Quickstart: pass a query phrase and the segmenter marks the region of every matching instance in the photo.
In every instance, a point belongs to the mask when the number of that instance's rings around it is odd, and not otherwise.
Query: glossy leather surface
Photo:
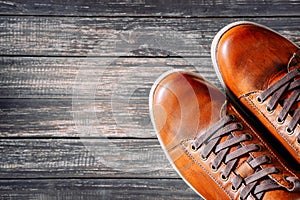
[[[238,174],[242,176],[246,176],[253,173],[253,170],[246,164],[247,155],[240,158],[236,167],[227,180],[222,180],[221,174],[226,165],[223,162],[217,170],[212,169],[210,163],[215,157],[213,152],[206,159],[200,158],[202,147],[195,151],[191,147],[192,142],[195,137],[200,135],[216,122],[224,115],[229,114],[235,115],[236,119],[240,121],[244,128],[244,131],[252,135],[252,140],[241,144],[252,143],[258,144],[262,147],[260,152],[251,152],[252,157],[257,157],[261,155],[267,155],[271,157],[272,163],[263,165],[262,168],[270,167],[270,165],[275,166],[282,172],[278,174],[271,174],[271,178],[286,189],[266,192],[262,199],[300,199],[300,192],[288,192],[287,189],[291,187],[291,183],[285,180],[285,177],[291,176],[296,177],[294,173],[273,150],[261,136],[234,107],[230,102],[226,102],[226,98],[217,88],[200,77],[194,74],[186,72],[174,72],[166,75],[157,82],[153,87],[150,96],[150,111],[153,123],[156,130],[162,147],[173,166],[185,181],[199,194],[206,199],[220,199],[224,200],[229,199],[239,199],[240,190],[234,192],[231,188],[231,182],[234,176]],[[242,131],[236,131],[232,134],[240,135]],[[255,199],[249,195],[248,199]]]
[[[288,72],[287,67],[291,58],[299,49],[296,45],[279,34],[267,28],[257,24],[244,22],[234,25],[230,25],[217,36],[214,40],[214,45],[212,49],[213,61],[216,69],[225,85],[231,94],[236,98],[237,104],[243,105],[246,110],[253,114],[256,119],[262,123],[278,141],[280,141],[288,151],[297,161],[299,165],[294,167],[300,169],[300,144],[297,140],[300,130],[299,123],[292,134],[290,136],[287,132],[287,127],[291,119],[289,114],[283,123],[277,123],[277,116],[283,108],[279,103],[273,112],[268,112],[266,107],[270,98],[263,103],[257,101],[258,96],[271,85],[275,83]],[[300,65],[298,62],[297,69]]]

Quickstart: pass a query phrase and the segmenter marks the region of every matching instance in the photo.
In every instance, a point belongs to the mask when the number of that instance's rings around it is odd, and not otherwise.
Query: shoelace
[[[282,109],[277,117],[277,122],[280,124],[284,123],[285,119],[289,113],[292,117],[285,131],[290,135],[294,134],[294,130],[299,122],[300,118],[300,107],[294,108],[296,103],[300,102],[300,81],[299,77],[300,73],[299,69],[295,69],[289,72],[278,81],[269,87],[258,96],[257,101],[262,104],[267,98],[271,96],[271,97],[267,105],[268,112],[272,113],[277,105],[280,103],[282,104]],[[300,135],[298,135],[297,142],[300,143]]]
[[[253,140],[251,134],[244,133],[236,136],[231,133],[234,131],[243,131],[243,126],[235,120],[234,115],[227,115],[221,119],[207,130],[205,133],[199,135],[192,143],[192,149],[195,151],[205,144],[200,156],[204,161],[212,152],[216,155],[211,164],[211,169],[218,170],[223,161],[226,165],[221,176],[222,181],[226,181],[231,173],[234,171],[236,163],[238,162],[240,158],[248,155],[247,163],[253,169],[253,173],[244,178],[237,174],[232,180],[232,187],[233,191],[238,191],[244,183],[245,187],[240,190],[240,199],[246,199],[251,194],[258,199],[261,199],[265,192],[271,190],[282,188],[282,187],[272,180],[270,179],[268,175],[277,173],[281,173],[276,167],[262,168],[260,166],[271,162],[270,157],[264,155],[254,158],[248,153],[262,150],[261,147],[257,144],[242,145],[241,142]],[[220,139],[226,135],[228,136],[226,140],[220,143]],[[298,179],[289,179],[292,181],[298,181]],[[234,147],[236,149],[230,152]]]

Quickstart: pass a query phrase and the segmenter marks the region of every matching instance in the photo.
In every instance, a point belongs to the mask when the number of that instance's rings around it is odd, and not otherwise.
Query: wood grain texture
[[[202,199],[181,180],[177,179],[62,179],[58,180],[48,179],[44,179],[40,180],[0,180],[0,199],[35,199],[33,200],[65,199],[79,200],[84,199],[155,199],[159,200],[172,199],[178,200],[187,199],[187,200]]]
[[[12,0],[10,1],[1,1],[0,6],[0,13],[7,15],[49,15],[53,16],[57,15],[72,16],[146,16],[153,17],[157,16],[176,17],[204,17],[227,16],[271,16],[294,15],[299,15],[299,1],[286,0],[266,0],[262,1],[256,0],[215,0],[211,1],[185,0],[165,0],[161,1],[149,0],[104,0],[100,1],[94,0],[83,1],[81,0],[67,1],[51,0],[53,1],[41,0],[29,0],[25,1],[19,0]]]
[[[148,99],[143,103],[137,105],[133,105],[125,107],[118,107],[122,105],[117,103],[117,108],[113,108],[109,101],[106,103],[94,101],[91,105],[88,101],[83,101],[72,107],[72,100],[38,99],[2,99],[0,102],[1,113],[0,111],[0,137],[60,137],[118,137],[157,138],[150,121],[148,103]]]
[[[161,148],[157,139],[111,139],[107,138],[103,139],[96,139],[80,138],[76,139],[0,139],[0,175],[1,179],[8,178],[104,178],[177,178],[179,177],[168,161]]]
[[[80,58],[18,57],[0,57],[0,92],[1,96],[0,105],[0,137],[15,137],[19,136],[42,137],[123,137],[156,138],[149,116],[149,93],[152,85],[161,74],[169,70],[182,69],[196,71],[215,84],[220,85],[212,68],[210,58]]]
[[[0,19],[0,26],[2,30],[0,34],[0,49],[2,55],[27,56],[95,56],[99,57],[107,56],[145,56],[144,52],[140,55],[138,49],[145,48],[151,48],[168,51],[157,51],[156,56],[170,56],[174,55],[186,57],[210,56],[210,48],[212,40],[216,33],[223,27],[229,23],[237,20],[233,18],[153,18],[116,18],[52,17],[32,17],[2,16]],[[286,36],[293,41],[299,43],[299,17],[282,18],[240,18],[239,20],[249,20],[257,22],[270,27]]]
[[[164,0],[160,1],[148,0],[67,0],[63,1],[57,0],[11,0],[0,2],[0,177],[0,199],[165,199],[200,199],[179,177],[172,168],[164,155],[158,142],[149,118],[148,97],[152,84],[161,73],[171,69],[186,69],[198,72],[221,88],[213,69],[210,58],[210,45],[215,34],[223,27],[232,21],[247,20],[257,22],[272,28],[300,45],[299,8],[300,1],[270,0],[216,0],[212,1],[184,0]]]
[[[216,84],[219,84],[213,69],[210,57],[204,57],[196,58],[192,57],[174,58],[144,58],[103,57],[98,58],[89,57],[85,58],[69,57],[4,57],[3,55],[0,59],[0,98],[71,98],[86,99],[88,95],[97,100],[106,101],[110,101],[113,95],[118,96],[121,89],[125,93],[131,92],[142,98],[148,98],[148,93],[152,85],[161,74],[169,70],[176,69],[183,69],[196,71]],[[148,54],[144,50],[143,54]]]

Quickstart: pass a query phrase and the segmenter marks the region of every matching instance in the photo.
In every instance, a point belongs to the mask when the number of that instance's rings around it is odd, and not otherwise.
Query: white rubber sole
[[[155,123],[154,115],[153,110],[153,98],[154,92],[157,87],[163,79],[164,79],[168,76],[174,73],[183,72],[187,74],[191,74],[198,77],[203,79],[203,77],[202,77],[197,74],[193,72],[186,71],[177,69],[173,69],[162,74],[154,83],[150,91],[149,96],[149,110],[151,121],[153,125],[160,144],[167,158],[171,164],[173,168],[177,173],[192,190],[202,198],[205,199],[189,182],[185,179],[175,165],[173,161],[170,157],[167,150],[164,145],[161,138],[156,126]]]
[[[217,60],[216,56],[218,43],[219,43],[220,39],[223,35],[226,32],[232,28],[239,25],[245,25],[250,24],[258,26],[266,29],[274,33],[281,35],[281,34],[273,30],[268,27],[254,22],[246,21],[238,21],[230,24],[229,24],[221,29],[216,35],[213,40],[211,47],[211,57],[214,69],[217,75],[217,76],[221,83],[224,88],[226,88],[222,75],[219,69]],[[297,46],[295,43],[289,40],[292,43],[296,46]]]

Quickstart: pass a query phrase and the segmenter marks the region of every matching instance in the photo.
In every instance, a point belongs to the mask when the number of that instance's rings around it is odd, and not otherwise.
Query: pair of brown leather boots
[[[152,121],[157,132],[160,143],[173,166],[186,183],[205,199],[279,199],[300,199],[300,119],[300,50],[295,44],[277,33],[264,26],[250,22],[236,22],[224,27],[216,36],[212,44],[212,61],[219,78],[226,88],[227,97],[213,85],[197,74],[191,72],[179,71],[168,72],[160,77],[153,86],[150,95],[150,110]]]

